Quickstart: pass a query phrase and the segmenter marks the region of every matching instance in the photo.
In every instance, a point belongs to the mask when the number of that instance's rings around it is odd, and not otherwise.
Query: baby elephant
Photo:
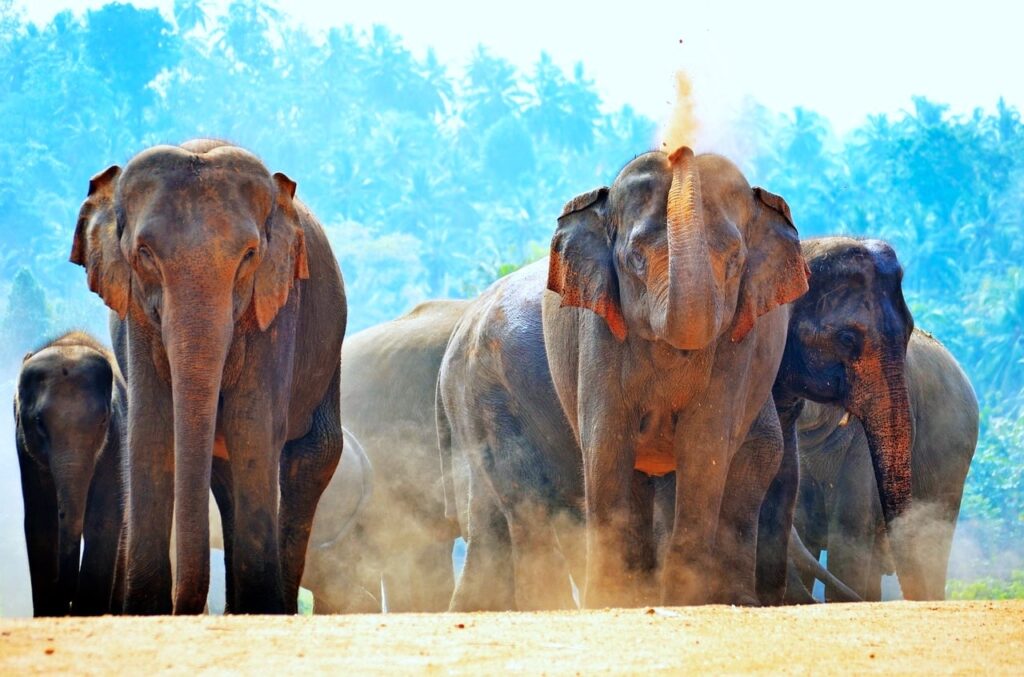
[[[125,383],[112,354],[91,336],[72,331],[24,357],[14,402],[16,437],[24,503],[24,521],[35,616],[92,615],[121,611],[115,573],[122,519],[122,454],[125,416],[127,412]],[[84,556],[79,557],[84,534]]]

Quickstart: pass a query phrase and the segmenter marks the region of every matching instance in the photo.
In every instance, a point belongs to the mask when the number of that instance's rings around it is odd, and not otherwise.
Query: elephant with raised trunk
[[[753,604],[758,509],[782,456],[783,440],[770,389],[785,347],[788,303],[806,291],[807,276],[796,229],[783,198],[750,185],[733,163],[715,154],[696,157],[687,147],[670,154],[648,152],[626,165],[612,185],[571,199],[559,219],[548,260],[503,278],[475,301],[453,333],[439,374],[439,434],[442,444],[469,455],[470,468],[468,560],[452,601],[455,609],[502,606],[571,606],[565,589],[550,572],[566,569],[551,553],[575,550],[554,528],[560,515],[581,514],[586,524],[585,606],[628,605],[650,601],[657,564],[653,525],[654,477],[675,471],[678,477],[674,522],[661,575],[661,597],[667,603],[699,603],[712,600]],[[789,540],[788,523],[770,538]]]
[[[92,178],[76,229],[70,261],[86,267],[89,285],[116,314],[112,331],[129,386],[126,613],[198,613],[203,611],[209,584],[208,497],[211,487],[224,517],[229,611],[248,613],[294,613],[315,506],[339,460],[343,446],[339,410],[340,351],[346,322],[346,301],[341,274],[321,226],[295,195],[296,184],[283,174],[271,174],[257,157],[238,147],[219,141],[197,140],[178,146],[155,146],[135,156],[124,169],[113,166]],[[176,569],[172,588],[169,547],[173,511],[176,534]]]
[[[122,465],[127,404],[125,382],[111,352],[85,333],[71,332],[26,355],[19,375],[14,404],[16,439],[24,503],[24,526],[31,578],[34,615],[41,616],[106,614],[120,611],[120,592],[117,585],[116,564],[123,517]]]
[[[944,599],[947,566],[967,473],[976,448],[979,428],[979,406],[969,380],[951,354],[933,336],[915,328],[908,344],[905,374],[908,389],[911,421],[911,492],[914,508],[898,523],[893,534],[887,534],[872,464],[871,444],[860,419],[849,414],[841,404],[807,403],[798,421],[801,471],[796,523],[813,555],[828,550],[828,567],[867,600],[876,602],[881,596],[881,575],[893,572],[892,553],[906,551],[915,559],[916,574],[896,565],[904,592],[926,599]],[[826,585],[826,598],[836,598],[835,590]],[[804,574],[804,584],[811,584],[811,574]]]

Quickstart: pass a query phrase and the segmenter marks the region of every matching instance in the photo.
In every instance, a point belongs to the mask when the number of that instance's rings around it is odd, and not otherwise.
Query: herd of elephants
[[[711,603],[762,605],[810,602],[814,579],[824,582],[828,601],[878,600],[883,573],[895,573],[906,599],[942,599],[954,527],[978,433],[978,405],[970,382],[948,351],[914,323],[901,291],[903,270],[892,247],[879,240],[836,236],[801,241],[784,198],[750,184],[729,159],[684,148],[638,155],[610,184],[570,199],[556,221],[548,256],[498,280],[475,299],[427,301],[403,316],[345,338],[347,307],[341,272],[320,223],[295,196],[296,184],[236,145],[205,139],[148,149],[92,177],[75,229],[70,261],[86,268],[88,285],[110,307],[110,349],[83,332],[70,332],[25,356],[13,402],[35,615],[202,613],[206,607],[213,545],[224,547],[227,612],[295,613],[300,584],[313,592],[316,613],[532,609]],[[451,548],[460,535],[467,545],[464,566],[456,581]]]

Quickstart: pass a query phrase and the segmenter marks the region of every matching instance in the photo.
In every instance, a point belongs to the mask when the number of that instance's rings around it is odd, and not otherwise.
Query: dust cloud
[[[675,102],[670,117],[659,134],[660,138],[659,149],[669,153],[681,146],[685,145],[692,148],[695,146],[700,125],[696,115],[692,80],[686,71],[680,70],[675,73]]]

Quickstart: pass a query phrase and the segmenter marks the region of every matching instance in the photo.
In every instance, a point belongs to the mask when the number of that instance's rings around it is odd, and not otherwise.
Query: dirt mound
[[[260,674],[289,674],[299,670],[341,674],[387,674],[419,672],[567,674],[679,672],[854,673],[876,672],[932,674],[956,672],[1011,674],[1024,670],[1024,601],[996,602],[890,603],[756,609],[727,607],[667,608],[538,613],[414,614],[300,617],[111,618],[0,621],[0,674],[52,673],[113,674],[164,671],[186,674],[209,671]]]

